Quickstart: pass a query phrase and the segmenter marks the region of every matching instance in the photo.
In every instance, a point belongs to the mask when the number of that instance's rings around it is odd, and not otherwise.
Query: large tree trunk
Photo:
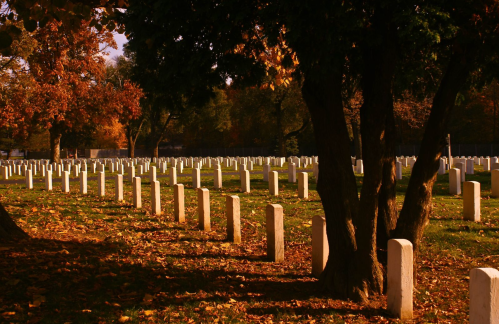
[[[28,238],[28,234],[23,231],[12,219],[8,213],[5,209],[1,203],[0,206],[0,241],[7,241]]]
[[[56,127],[52,127],[49,132],[50,134],[50,139],[51,159],[51,163],[60,163],[61,159],[60,154],[60,143],[62,135],[62,132],[59,132]]]
[[[356,272],[360,271],[354,264],[354,255],[357,248],[353,218],[356,217],[358,205],[358,195],[355,178],[352,169],[349,151],[350,141],[343,110],[341,92],[343,60],[339,56],[336,70],[331,71],[324,76],[319,71],[313,71],[305,75],[305,79],[302,88],[303,97],[309,109],[312,118],[320,163],[320,175],[317,186],[317,191],[321,197],[326,219],[326,228],[330,250],[328,261],[320,280],[335,295],[341,298],[354,298],[357,294],[352,280]]]
[[[475,53],[472,45],[468,48],[457,48],[451,58],[438,90],[434,98],[431,111],[417,160],[412,171],[404,202],[394,234],[394,237],[407,239],[413,243],[414,257],[416,261],[424,230],[429,221],[429,217],[432,207],[432,190],[439,166],[439,159],[446,144],[445,138],[450,117],[458,92],[465,83],[470,71],[472,58]],[[416,271],[413,279],[416,279]]]
[[[397,221],[398,215],[396,200],[396,168],[395,145],[396,132],[393,105],[393,100],[390,104],[388,114],[386,120],[386,126],[385,149],[383,159],[382,181],[378,199],[378,212],[377,233],[378,259],[382,264],[386,265],[387,261],[387,245],[388,241],[391,237],[391,232],[395,229]]]

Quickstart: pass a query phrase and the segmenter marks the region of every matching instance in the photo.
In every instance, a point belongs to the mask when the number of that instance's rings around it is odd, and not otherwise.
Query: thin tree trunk
[[[282,122],[282,100],[280,100],[275,103],[275,110],[277,122],[277,128],[278,152],[279,156],[283,157],[287,156],[285,139],[283,127]]]
[[[402,209],[394,233],[394,237],[407,239],[412,242],[414,251],[414,259],[417,259],[420,243],[432,209],[432,190],[439,166],[439,159],[446,144],[445,137],[447,133],[447,127],[455,102],[456,96],[469,75],[474,49],[468,48],[458,48],[452,56],[442,81],[434,98],[430,115],[422,142],[418,158],[413,168]],[[416,267],[414,267],[414,279],[416,282]]]
[[[51,127],[50,132],[50,139],[51,159],[51,163],[60,163],[61,159],[60,154],[60,143],[62,135],[62,133],[57,131],[57,129]]]
[[[7,157],[6,158],[7,160],[11,158],[12,153],[12,149],[10,147],[7,151]]]

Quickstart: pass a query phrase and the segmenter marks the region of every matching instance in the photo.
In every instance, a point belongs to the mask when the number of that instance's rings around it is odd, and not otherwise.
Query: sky
[[[111,53],[106,58],[106,60],[112,60],[113,57],[118,56],[123,54],[123,46],[127,41],[126,37],[124,34],[120,34],[115,32],[114,34],[113,32],[114,38],[118,46],[118,49],[116,50],[111,48],[111,49],[106,50]]]

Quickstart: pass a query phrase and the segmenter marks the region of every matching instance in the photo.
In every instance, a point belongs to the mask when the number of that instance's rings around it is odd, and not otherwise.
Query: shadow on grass
[[[226,302],[232,297],[251,302],[255,300],[289,301],[306,299],[316,294],[318,287],[315,281],[299,281],[302,276],[265,274],[260,274],[240,269],[217,269],[217,255],[181,256],[164,254],[164,258],[159,258],[143,253],[141,262],[125,257],[130,254],[134,246],[106,241],[64,241],[40,239],[31,239],[13,244],[0,245],[0,282],[2,286],[0,322],[85,323],[110,322],[115,321],[125,314],[136,317],[144,309],[162,310],[173,305],[192,307],[192,302],[203,301]],[[213,265],[211,269],[205,270],[186,265],[181,259],[208,258]],[[276,277],[283,278],[281,282],[275,281]],[[227,257],[219,254],[218,258]]]

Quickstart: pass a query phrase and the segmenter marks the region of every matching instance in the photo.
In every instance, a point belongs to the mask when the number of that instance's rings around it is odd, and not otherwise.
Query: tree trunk
[[[397,221],[398,215],[396,200],[396,168],[395,145],[396,132],[393,105],[393,100],[390,105],[386,121],[386,126],[385,149],[383,159],[382,181],[379,194],[378,203],[377,241],[378,249],[378,258],[382,265],[386,265],[387,261],[387,245],[388,241],[391,237],[391,232],[395,229]]]
[[[132,136],[128,135],[130,136],[127,136],[128,144],[128,158],[133,158],[135,157],[134,153],[135,147],[135,141],[134,141]]]
[[[0,241],[8,241],[29,238],[28,234],[23,231],[12,219],[8,213],[5,209],[1,203],[0,205]]]
[[[356,159],[362,159],[362,145],[360,133],[360,128],[358,122],[352,116],[351,120],[351,124],[353,136],[355,151],[356,155]]]
[[[336,70],[330,71],[324,75],[317,71],[313,71],[306,74],[302,89],[303,97],[311,114],[320,162],[320,175],[317,186],[317,191],[321,197],[326,219],[326,228],[330,250],[326,268],[321,276],[321,280],[325,287],[335,295],[341,298],[354,298],[358,295],[352,281],[355,273],[360,270],[354,266],[354,255],[357,248],[354,225],[352,220],[357,214],[358,195],[355,178],[352,171],[350,155],[350,141],[344,115],[341,95],[343,56],[339,55]]]
[[[49,132],[50,134],[50,139],[51,159],[51,163],[60,163],[61,159],[60,154],[60,142],[62,135],[62,133],[58,131],[55,127],[52,127]]]
[[[79,149],[75,148],[74,151],[75,152],[74,155],[74,159],[77,159],[78,157],[78,151],[77,150]]]
[[[160,140],[156,141],[154,145],[152,153],[152,157],[158,158],[159,156],[159,145],[161,141],[161,138]]]
[[[286,147],[286,143],[282,122],[282,100],[278,100],[280,101],[275,102],[275,111],[277,123],[277,129],[278,135],[277,133],[278,147],[278,155],[282,157],[286,157],[287,156]]]
[[[9,160],[11,157],[12,153],[12,149],[10,148],[8,149],[7,150],[7,155],[6,159]]]
[[[434,98],[430,115],[422,142],[418,158],[413,168],[402,209],[394,233],[394,237],[407,239],[412,242],[415,261],[417,258],[420,244],[424,230],[429,221],[429,217],[432,207],[432,190],[439,166],[439,159],[446,144],[445,138],[450,117],[458,92],[465,83],[469,73],[472,59],[475,54],[475,50],[471,44],[469,48],[461,48],[456,47],[437,92]],[[416,267],[414,267],[414,280],[416,280]]]

